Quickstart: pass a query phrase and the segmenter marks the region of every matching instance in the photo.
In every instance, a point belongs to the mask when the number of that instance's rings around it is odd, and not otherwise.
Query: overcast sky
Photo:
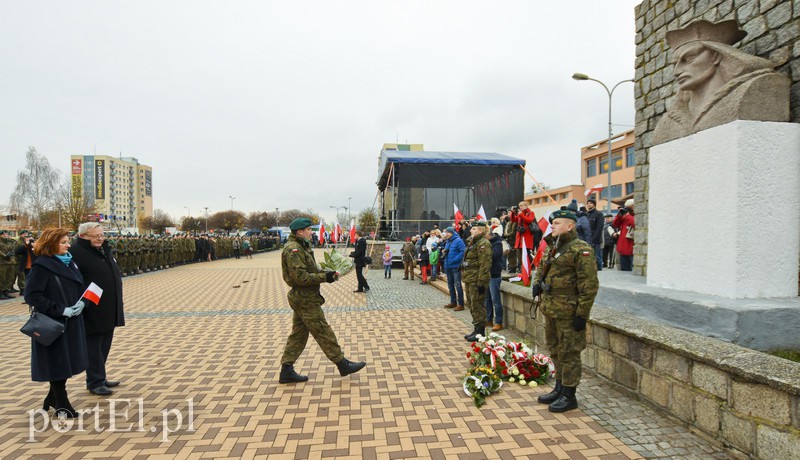
[[[354,213],[372,205],[376,195],[377,159],[383,142],[422,143],[428,151],[498,152],[523,159],[538,180],[555,187],[580,182],[579,148],[607,137],[608,96],[598,83],[572,81],[573,72],[583,72],[610,85],[634,76],[634,7],[641,0],[500,1],[171,1],[5,1],[0,7],[0,126],[1,204],[7,202],[28,146],[34,146],[66,174],[71,154],[130,155],[153,167],[154,206],[179,219],[189,207],[195,216],[207,205],[211,213],[233,207],[242,211],[313,208],[329,219],[336,213],[329,206],[346,206],[351,196]],[[634,123],[633,84],[623,84],[614,94],[614,132],[630,129]]]

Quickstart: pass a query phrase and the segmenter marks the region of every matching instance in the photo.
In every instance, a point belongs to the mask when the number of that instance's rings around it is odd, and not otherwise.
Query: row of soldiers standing
[[[276,237],[264,236],[241,237],[237,236],[210,236],[204,235],[194,236],[186,234],[175,236],[155,236],[151,235],[139,236],[115,236],[108,238],[123,276],[163,269],[172,266],[196,262],[208,261],[237,256],[237,252],[247,241],[254,252],[278,249],[280,243]]]

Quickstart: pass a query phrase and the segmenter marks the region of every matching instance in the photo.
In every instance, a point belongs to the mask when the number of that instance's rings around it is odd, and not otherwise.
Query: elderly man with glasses
[[[78,229],[78,237],[72,246],[70,251],[83,276],[85,288],[92,282],[104,290],[97,306],[88,302],[83,314],[87,337],[88,359],[88,367],[86,371],[86,379],[87,387],[92,394],[106,396],[114,393],[110,388],[119,385],[118,381],[106,380],[106,364],[110,351],[115,328],[124,325],[122,282],[120,270],[114,257],[113,251],[109,243],[105,240],[102,227],[97,222],[88,222],[80,225]]]

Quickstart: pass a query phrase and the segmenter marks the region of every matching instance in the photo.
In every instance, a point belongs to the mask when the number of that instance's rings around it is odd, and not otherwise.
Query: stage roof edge
[[[381,150],[378,183],[388,175],[390,163],[405,164],[442,164],[465,165],[526,165],[525,160],[512,157],[498,153],[488,152],[452,152],[430,151],[409,151]]]

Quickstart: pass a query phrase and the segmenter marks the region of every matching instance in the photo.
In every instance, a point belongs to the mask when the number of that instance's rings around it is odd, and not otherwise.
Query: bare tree
[[[289,209],[280,213],[280,217],[278,220],[278,224],[281,226],[288,226],[293,220],[297,218],[304,217],[311,219],[313,224],[318,224],[320,220],[320,216],[314,210],[310,209],[305,211],[301,211],[297,209]]]
[[[11,208],[18,214],[26,214],[31,217],[35,226],[40,227],[43,213],[54,208],[60,181],[58,171],[53,168],[48,159],[37,151],[35,147],[30,146],[26,154],[26,163],[25,168],[17,173],[17,184],[10,198]]]
[[[257,212],[252,212],[248,215],[246,223],[251,230],[263,231],[268,229],[277,225],[278,221],[277,214],[274,212],[255,211]]]
[[[63,178],[59,185],[55,199],[56,209],[61,213],[62,223],[63,227],[70,230],[77,230],[78,226],[89,219],[88,215],[96,213],[96,208],[89,198],[80,188],[80,184],[73,184],[68,176]]]
[[[160,209],[155,209],[152,216],[148,216],[141,221],[141,226],[154,233],[161,234],[165,232],[166,227],[170,227],[174,226],[174,221],[166,212]]]

